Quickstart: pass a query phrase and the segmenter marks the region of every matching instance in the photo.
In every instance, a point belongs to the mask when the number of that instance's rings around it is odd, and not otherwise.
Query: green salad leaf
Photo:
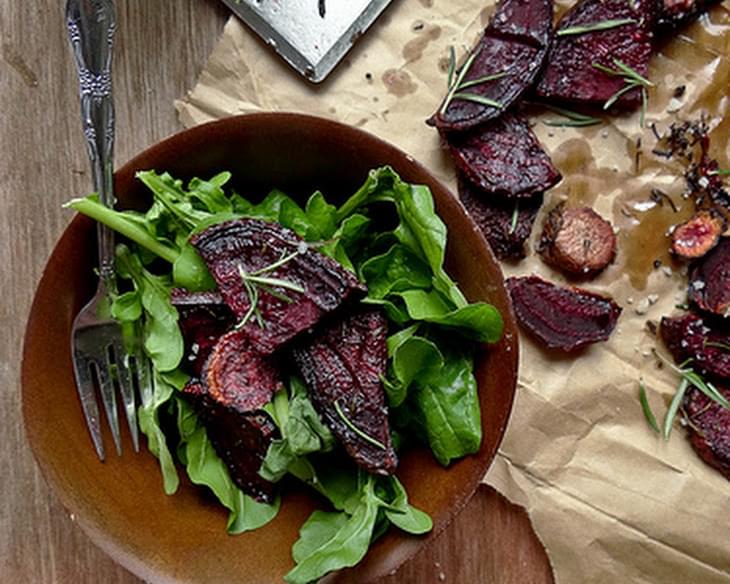
[[[260,503],[242,492],[232,481],[227,468],[214,449],[201,422],[191,407],[184,399],[177,397],[175,401],[177,409],[177,423],[180,440],[178,455],[184,462],[188,476],[193,483],[208,487],[223,505],[230,511],[227,527],[229,533],[235,534],[256,529],[271,521],[277,515],[281,500],[278,496],[273,504]]]

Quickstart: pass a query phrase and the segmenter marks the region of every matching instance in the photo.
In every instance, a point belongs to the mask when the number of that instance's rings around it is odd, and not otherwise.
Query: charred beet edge
[[[381,379],[385,376],[387,357],[387,320],[380,310],[365,309],[326,323],[299,342],[293,350],[294,358],[305,381],[314,406],[353,460],[369,472],[385,475],[394,473],[397,465],[397,457],[392,445],[385,396]]]
[[[271,400],[275,392],[284,388],[271,356],[261,356],[251,347],[246,330],[233,330],[219,339],[212,351],[204,367],[203,376],[208,394],[218,402],[241,412],[248,412],[260,408]]]
[[[717,319],[709,320],[695,314],[688,314],[681,317],[664,317],[661,322],[660,333],[665,344],[677,363],[682,363],[688,359],[692,359],[691,367],[701,374],[730,380],[730,327]]]
[[[587,207],[575,208],[567,208],[561,203],[551,210],[546,219],[538,249],[545,262],[572,275],[589,277],[597,274],[613,261],[616,251],[616,238],[611,224],[591,209]]]
[[[710,399],[696,388],[691,387],[685,396],[684,407],[688,421],[687,428],[692,445],[698,454],[706,463],[720,471],[730,481],[730,411],[726,409],[720,404]],[[730,388],[720,385],[716,387],[726,399],[730,399]]]
[[[478,44],[470,54],[475,56],[459,87],[467,86],[462,89],[449,90],[449,94],[460,93],[469,93],[497,102],[502,107],[496,107],[458,98],[451,99],[444,112],[444,103],[428,122],[442,130],[463,130],[497,117],[514,103],[532,84],[543,64],[551,38],[553,0],[502,0]],[[504,74],[500,77],[470,86],[468,82],[489,76]]]
[[[730,238],[722,238],[715,248],[699,260],[693,263],[690,272],[689,299],[701,309],[708,312],[725,317],[730,316]]]
[[[626,86],[622,77],[610,75],[597,69],[594,63],[616,70],[615,58],[645,77],[648,72],[648,64],[652,49],[652,28],[654,24],[656,7],[655,0],[639,0],[635,3],[624,0],[581,0],[562,17],[556,30],[556,38],[549,52],[547,65],[537,87],[537,94],[545,99],[601,105]],[[561,35],[559,31],[619,19],[632,19],[636,22],[609,29],[578,34]],[[629,107],[637,106],[641,99],[641,88],[635,88],[618,99],[617,104]]]
[[[239,320],[252,315],[243,326],[254,349],[263,354],[271,353],[299,333],[311,327],[325,314],[332,311],[348,299],[364,295],[365,288],[354,275],[332,259],[313,249],[292,231],[279,225],[255,219],[241,219],[215,225],[192,237],[191,241],[205,261],[225,301]],[[272,286],[260,286],[254,283],[258,297],[255,307],[255,317],[250,313],[251,301],[244,279],[245,274],[260,274],[268,278],[284,281],[303,292]],[[281,264],[273,270],[268,268],[277,263]]]
[[[506,198],[532,198],[535,193],[542,193],[560,181],[561,176],[543,149],[526,121],[515,114],[507,113],[495,121],[465,133],[449,134],[445,137],[456,165],[473,184],[487,193]]]
[[[263,503],[273,503],[275,492],[275,485],[259,476],[258,472],[272,440],[278,437],[278,430],[268,414],[262,411],[242,412],[211,397],[202,383],[192,380],[183,388],[183,393],[191,403],[194,409],[205,425],[207,434],[214,448],[228,468],[233,482],[246,494]]]
[[[657,34],[672,33],[674,29],[680,27],[694,19],[713,5],[720,3],[720,0],[658,0]]]
[[[233,314],[224,302],[220,294],[216,292],[189,292],[183,289],[172,289],[171,302],[177,309],[180,315],[179,323],[185,342],[185,353],[187,361],[191,363],[193,376],[199,377],[202,373],[203,367],[217,341],[234,323]]]
[[[616,324],[622,309],[611,299],[577,288],[561,288],[536,276],[509,278],[506,283],[511,296],[518,322],[547,347],[570,351],[580,348],[588,344],[608,339]]]
[[[484,195],[474,187],[471,183],[460,176],[458,188],[461,201],[467,211],[484,235],[495,254],[501,260],[525,258],[525,243],[530,236],[535,219],[543,200],[543,194],[539,193],[528,199],[521,199],[517,201],[501,201]]]

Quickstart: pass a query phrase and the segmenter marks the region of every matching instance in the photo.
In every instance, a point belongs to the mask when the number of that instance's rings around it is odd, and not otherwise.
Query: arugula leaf
[[[444,359],[437,345],[433,342],[423,337],[417,336],[410,336],[393,349],[392,356],[389,366],[389,375],[384,386],[391,406],[396,407],[402,404],[406,397],[408,388],[416,378],[427,378],[444,365]]]
[[[421,259],[402,244],[394,244],[386,253],[370,258],[361,265],[359,270],[361,277],[366,283],[368,287],[368,297],[378,299],[382,299],[392,292],[406,290],[414,288],[430,288],[432,278],[430,268]]]
[[[484,303],[473,303],[455,310],[451,310],[448,304],[438,292],[413,289],[397,293],[405,302],[406,308],[410,317],[415,320],[421,320],[457,329],[463,335],[483,342],[492,343],[497,342],[501,336],[503,328],[503,321],[499,312],[494,306]]]
[[[315,452],[329,452],[334,446],[334,437],[330,431],[324,424],[308,398],[306,387],[298,377],[292,377],[290,381],[291,395],[286,406],[281,405],[275,406],[279,414],[275,417],[283,438],[272,440],[259,472],[262,477],[273,482],[280,480],[290,469],[299,457]],[[276,399],[280,402],[286,398],[285,392],[279,392]],[[285,408],[286,414],[282,415]]]
[[[215,451],[202,424],[190,406],[183,398],[175,397],[178,411],[178,427],[181,443],[179,450],[182,454],[181,459],[185,462],[188,475],[192,482],[199,485],[207,486],[230,512],[227,527],[229,533],[235,534],[256,529],[271,521],[278,512],[280,504],[279,496],[272,505],[261,503],[246,495],[232,482],[227,468]]]
[[[175,494],[179,485],[179,480],[173,458],[168,448],[166,437],[160,425],[159,416],[159,411],[161,407],[169,402],[175,390],[160,374],[154,371],[152,377],[152,399],[150,403],[140,406],[137,412],[140,431],[146,435],[148,440],[148,448],[153,455],[158,458],[163,479],[164,492],[168,495]]]
[[[300,536],[292,549],[292,554],[297,566],[284,577],[291,584],[303,584],[316,580],[331,571],[355,565],[365,556],[371,542],[386,530],[388,521],[410,533],[421,534],[430,531],[433,523],[428,515],[408,504],[407,495],[403,486],[395,477],[376,477],[357,470],[357,490],[344,504],[339,512],[315,511],[300,529]],[[356,473],[348,473],[351,477]]]
[[[158,371],[170,371],[177,368],[183,357],[184,346],[181,332],[178,326],[178,312],[170,302],[171,279],[167,276],[160,276],[150,273],[143,267],[139,257],[133,254],[126,245],[121,244],[116,248],[117,272],[120,277],[131,279],[138,294],[144,311],[143,336],[143,343],[145,351]]]
[[[316,191],[309,198],[305,206],[304,212],[310,224],[310,240],[325,240],[331,238],[334,234],[338,227],[336,219],[336,207],[325,200],[324,196],[320,191]]]
[[[414,382],[413,395],[409,401],[416,410],[422,429],[426,434],[430,447],[439,463],[446,466],[453,460],[479,451],[482,435],[480,409],[476,380],[473,373],[473,359],[468,355],[451,350],[447,351],[441,345],[445,366]]]

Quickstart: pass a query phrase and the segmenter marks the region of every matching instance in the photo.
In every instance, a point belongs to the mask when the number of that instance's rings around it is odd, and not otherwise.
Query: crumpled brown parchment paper
[[[502,447],[485,481],[528,510],[536,530],[547,549],[558,583],[701,583],[730,582],[730,483],[696,457],[678,424],[669,442],[660,439],[646,424],[638,402],[638,380],[643,378],[657,416],[663,416],[678,379],[667,367],[660,368],[650,350],[658,344],[645,324],[672,312],[685,297],[686,270],[668,259],[664,231],[690,208],[681,196],[684,187],[680,168],[650,153],[656,142],[648,126],[654,121],[661,132],[672,120],[695,118],[706,111],[713,129],[713,153],[725,168],[730,161],[730,119],[727,115],[730,62],[730,3],[726,1],[665,45],[652,59],[650,77],[654,82],[645,129],[639,127],[638,114],[607,118],[603,125],[580,129],[547,127],[542,121],[558,117],[541,109],[534,112],[535,131],[565,177],[548,195],[532,239],[537,236],[544,212],[560,200],[592,205],[620,230],[617,262],[585,287],[611,295],[625,308],[612,339],[571,357],[548,353],[523,336],[519,385],[513,413]],[[449,45],[461,54],[475,42],[494,8],[494,2],[470,0],[396,0],[325,83],[317,86],[306,83],[234,17],[230,20],[196,87],[176,105],[186,127],[229,115],[264,110],[303,111],[361,127],[403,148],[454,188],[453,166],[440,148],[437,132],[423,124],[444,95]],[[532,254],[523,263],[503,266],[507,275],[535,273],[561,283],[564,279]],[[679,213],[649,200],[652,185],[669,193],[680,207]],[[672,97],[678,86],[686,86],[682,97]],[[571,2],[559,1],[557,11],[562,12]]]

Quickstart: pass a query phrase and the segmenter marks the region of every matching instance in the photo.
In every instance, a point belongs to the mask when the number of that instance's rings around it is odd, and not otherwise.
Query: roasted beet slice
[[[543,200],[543,193],[538,193],[531,198],[512,201],[505,201],[484,195],[479,191],[467,180],[460,177],[458,186],[460,198],[462,203],[471,217],[483,233],[495,254],[501,260],[525,258],[525,242],[530,236],[535,219]]]
[[[214,347],[204,367],[203,377],[205,381],[208,394],[218,402],[242,412],[254,411],[271,401],[274,393],[283,388],[282,382],[270,356],[260,355],[252,346],[246,331],[237,328],[221,337]]]
[[[730,238],[722,238],[716,247],[702,258],[694,263],[690,273],[689,296],[690,300],[703,310],[722,316],[730,316]]]
[[[516,114],[506,113],[498,119],[468,132],[444,135],[456,165],[473,184],[486,192],[496,196],[530,198],[536,193],[543,192],[560,182],[561,176],[543,149],[526,121]]]
[[[315,250],[290,230],[276,224],[254,219],[241,219],[215,225],[192,237],[191,241],[203,258],[216,281],[223,297],[238,319],[247,319],[242,329],[246,331],[254,348],[262,354],[271,353],[299,333],[311,327],[325,314],[332,311],[348,299],[362,295],[366,290],[354,274],[344,268],[334,260]],[[244,279],[246,275],[286,282],[287,286],[261,285],[252,281],[247,289]],[[255,310],[251,310],[252,285],[257,297]]]
[[[397,465],[397,457],[392,444],[382,379],[386,374],[387,351],[387,320],[380,310],[362,309],[344,317],[328,322],[298,343],[293,352],[296,363],[305,380],[314,406],[353,460],[367,471],[378,474],[393,474]]]
[[[568,208],[562,203],[551,210],[546,219],[538,249],[545,262],[563,271],[573,275],[590,276],[597,274],[613,261],[616,251],[616,239],[612,225],[589,207]]]
[[[278,437],[278,430],[268,414],[262,411],[242,412],[233,407],[219,402],[208,393],[204,384],[194,380],[187,384],[183,391],[205,426],[207,434],[214,448],[228,468],[232,480],[243,492],[261,502],[270,503],[274,500],[275,485],[259,476],[258,472],[272,440]]]
[[[695,259],[703,256],[711,250],[719,241],[727,226],[727,220],[720,213],[706,210],[701,210],[686,222],[676,227],[672,233],[671,251],[677,256],[688,259]]]
[[[185,342],[185,352],[186,358],[191,364],[193,375],[197,377],[201,375],[203,367],[214,346],[218,340],[234,323],[233,313],[223,301],[222,296],[216,292],[191,292],[181,289],[173,289],[171,295],[172,304],[177,308],[180,315],[179,323]]]
[[[493,17],[476,47],[472,50],[464,64],[471,63],[459,87],[450,89],[438,112],[427,122],[443,130],[463,130],[497,117],[514,103],[532,84],[543,64],[551,38],[553,6],[552,0],[501,0]],[[501,108],[458,97],[458,93],[475,95],[499,103]],[[475,80],[501,74],[498,78],[480,83]],[[454,81],[459,77],[455,74]]]
[[[730,410],[725,409],[722,405],[710,399],[696,388],[691,387],[685,396],[684,407],[688,421],[687,428],[692,445],[698,454],[706,463],[720,471],[730,481]],[[719,385],[718,389],[726,399],[730,399],[730,387]]]
[[[518,322],[547,347],[571,351],[592,343],[608,339],[616,324],[622,309],[611,299],[576,287],[566,288],[559,287],[536,276],[508,278],[507,283]]]
[[[690,21],[694,19],[713,5],[720,3],[720,0],[658,0],[659,8],[656,28],[659,35],[682,26]]]
[[[717,319],[709,320],[691,313],[684,316],[675,318],[665,317],[661,320],[660,333],[665,344],[677,363],[681,363],[692,358],[691,367],[702,374],[730,380],[730,327]]]
[[[616,71],[616,59],[646,78],[648,71],[648,64],[652,49],[652,29],[655,17],[655,0],[638,0],[634,2],[623,0],[581,0],[564,15],[556,30],[556,36],[547,58],[548,62],[537,87],[537,94],[546,99],[594,104],[602,104],[626,86],[623,78],[605,73],[596,68],[595,63]],[[632,23],[608,29],[578,34],[562,34],[560,32],[618,19],[633,19]],[[641,99],[641,91],[638,87],[624,94],[616,103],[628,107],[637,106]]]

